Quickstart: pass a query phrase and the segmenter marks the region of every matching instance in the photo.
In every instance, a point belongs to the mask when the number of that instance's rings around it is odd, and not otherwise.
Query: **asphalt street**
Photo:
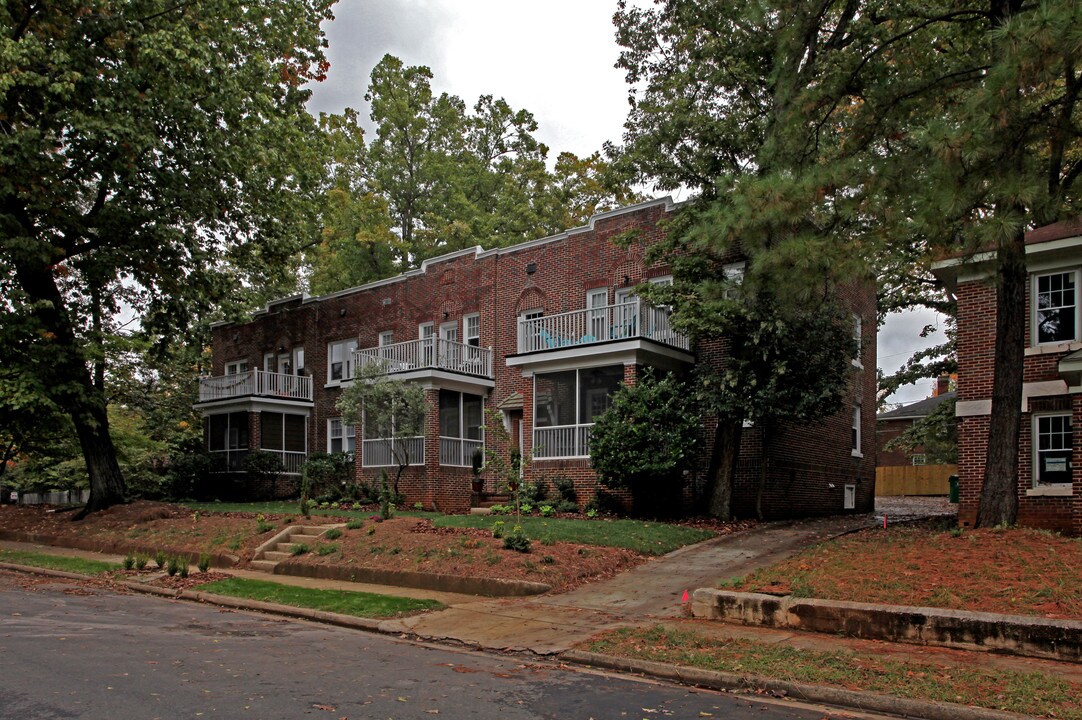
[[[140,595],[117,594],[101,588],[61,582],[33,582],[14,573],[0,572],[0,719],[87,718],[325,718],[329,720],[373,718],[522,719],[693,718],[822,719],[854,716],[785,702],[705,691],[565,668],[519,656],[486,655],[410,643],[390,637]]]

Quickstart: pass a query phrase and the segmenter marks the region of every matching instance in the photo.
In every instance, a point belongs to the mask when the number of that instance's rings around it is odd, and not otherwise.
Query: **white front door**
[[[632,288],[622,288],[615,291],[615,301],[617,305],[614,312],[614,327],[612,331],[613,338],[625,339],[637,336],[638,331],[637,324],[638,312],[637,297],[634,293]]]
[[[587,307],[590,311],[587,332],[589,337],[582,340],[584,342],[595,342],[609,339],[609,321],[607,308],[608,304],[608,288],[600,288],[587,291],[586,302]]]
[[[456,369],[459,361],[459,349],[457,345],[458,339],[458,322],[441,323],[439,330],[440,348],[438,352],[439,358],[439,367],[450,369]]]

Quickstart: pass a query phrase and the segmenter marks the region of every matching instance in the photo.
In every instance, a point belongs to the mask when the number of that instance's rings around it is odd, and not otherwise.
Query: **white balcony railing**
[[[364,440],[362,444],[362,467],[378,467],[395,466],[399,464],[400,460],[408,458],[408,465],[423,465],[425,461],[424,452],[424,436],[417,436],[404,438]]]
[[[458,373],[488,378],[492,378],[492,350],[463,343],[432,337],[354,351],[357,371],[369,364],[381,364],[389,374],[425,369],[440,369]]]
[[[307,452],[260,449],[259,451],[273,454],[279,457],[283,474],[300,474],[307,457]],[[220,469],[227,472],[239,472],[244,471],[244,461],[250,451],[246,449],[218,450],[210,451],[222,459],[222,465]]]
[[[668,309],[651,307],[637,298],[626,303],[573,311],[530,319],[520,319],[518,327],[518,352],[525,353],[601,343],[615,340],[648,339],[685,350],[690,349],[690,341],[686,336],[672,329]]]
[[[200,378],[199,401],[204,402],[248,396],[272,397],[290,400],[313,401],[312,380],[311,376],[268,372],[256,369],[238,374]]]
[[[484,444],[482,440],[444,437],[439,437],[439,460],[441,465],[452,466],[472,467],[472,461],[473,453],[477,450],[483,450]]]
[[[573,425],[542,427],[535,427],[533,431],[533,457],[538,459],[553,458],[588,457],[590,440],[594,423]]]

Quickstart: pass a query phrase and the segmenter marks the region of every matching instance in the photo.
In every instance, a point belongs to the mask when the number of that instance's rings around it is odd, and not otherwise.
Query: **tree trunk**
[[[16,275],[22,288],[30,298],[36,301],[34,316],[51,345],[49,362],[39,368],[43,382],[52,401],[72,418],[84,457],[89,477],[91,491],[88,503],[73,519],[80,519],[89,513],[123,502],[125,486],[109,431],[109,426],[103,389],[95,386],[82,353],[61,292],[49,267],[31,263],[16,263]]]
[[[743,426],[742,422],[728,422],[719,420],[715,432],[714,443],[707,473],[708,480],[707,491],[707,515],[723,520],[730,519],[732,510],[731,505]]]
[[[103,403],[95,402],[96,398],[86,399],[83,408],[72,410],[71,414],[81,446],[90,480],[90,496],[85,508],[74,516],[74,520],[81,519],[90,513],[124,501],[125,486],[109,431],[107,412]]]
[[[1025,259],[1024,229],[1019,228],[1011,238],[997,248],[997,328],[994,355],[993,389],[984,478],[975,526],[982,527],[1016,523],[1018,509],[1017,480],[1018,440],[1021,417],[1026,308],[1025,297],[1027,274]]]

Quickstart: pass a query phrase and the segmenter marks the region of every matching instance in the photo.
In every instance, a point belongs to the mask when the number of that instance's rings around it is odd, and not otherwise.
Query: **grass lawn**
[[[549,539],[557,541],[607,547],[623,548],[651,555],[662,555],[686,545],[700,542],[713,536],[712,531],[671,524],[627,519],[602,519],[546,518],[538,516],[521,517],[521,525],[529,537],[536,540]],[[396,511],[397,516],[430,518],[436,527],[477,528],[490,529],[496,521],[503,521],[509,530],[516,522],[514,515],[450,515],[401,509]],[[298,516],[296,503],[280,502],[258,503],[184,503],[188,508],[205,512],[244,512]],[[314,510],[313,515],[366,518],[372,515],[373,511],[323,510]]]
[[[200,585],[198,590],[223,595],[368,618],[386,618],[444,608],[444,604],[431,600],[406,598],[361,592],[307,588],[288,585],[267,581],[238,578],[231,578]]]
[[[597,519],[549,518],[530,516],[521,518],[521,525],[530,538],[541,540],[546,538],[557,541],[599,546],[623,548],[651,555],[662,555],[684,546],[706,540],[715,534],[707,530],[671,524],[627,519]],[[450,515],[432,517],[433,526],[442,527],[461,527],[490,529],[496,521],[503,521],[508,530],[516,524],[516,516]]]
[[[35,552],[0,549],[0,562],[52,569],[88,575],[96,575],[121,568],[119,564],[95,560],[72,557],[52,555]]]
[[[1082,540],[1029,529],[950,530],[932,521],[922,524],[870,529],[835,539],[804,551],[790,559],[726,585],[734,589],[830,599],[1077,619],[1082,619]]]
[[[695,631],[659,626],[651,628],[626,628],[608,632],[588,642],[583,649],[614,656],[641,659],[710,670],[762,676],[791,681],[870,691],[905,698],[951,702],[1009,711],[1026,715],[1082,720],[1082,687],[1041,673],[1027,673],[976,667],[944,667],[936,664],[894,660],[880,656],[858,655],[847,651],[823,652],[735,639],[723,640],[708,638]]]

